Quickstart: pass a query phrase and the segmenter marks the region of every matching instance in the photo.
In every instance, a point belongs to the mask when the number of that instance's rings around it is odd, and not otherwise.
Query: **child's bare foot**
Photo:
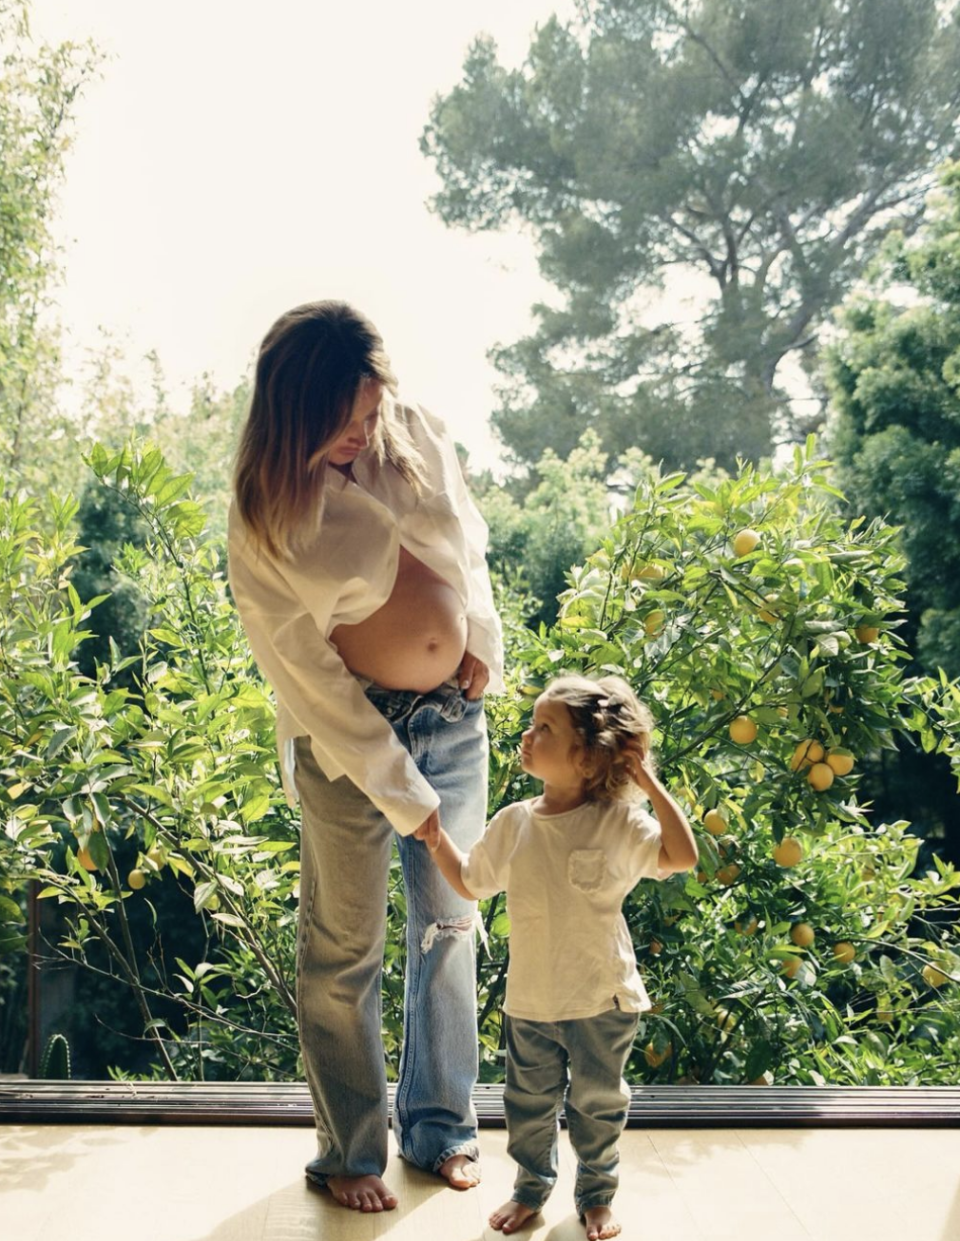
[[[475,1187],[480,1183],[481,1177],[480,1163],[465,1154],[455,1154],[448,1158],[439,1168],[439,1174],[447,1180],[451,1187],[460,1190],[467,1190]]]
[[[326,1185],[335,1199],[342,1205],[363,1212],[379,1212],[396,1208],[399,1200],[387,1187],[379,1176],[372,1174],[358,1177],[342,1176],[327,1177]]]
[[[615,1220],[609,1207],[601,1206],[600,1207],[590,1208],[585,1211],[583,1217],[588,1241],[603,1241],[618,1236],[622,1230],[619,1222]]]
[[[523,1226],[529,1218],[539,1213],[537,1211],[515,1201],[511,1200],[493,1212],[489,1218],[490,1225],[494,1230],[509,1234],[513,1233]]]

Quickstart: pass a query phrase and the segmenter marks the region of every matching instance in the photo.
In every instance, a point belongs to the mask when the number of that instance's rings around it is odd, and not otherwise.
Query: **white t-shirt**
[[[539,1021],[562,1021],[593,1016],[617,1006],[625,1011],[642,1012],[652,1007],[638,971],[629,931],[621,910],[623,900],[640,879],[657,877],[661,837],[659,823],[643,806],[631,801],[586,803],[566,813],[548,816],[536,813],[529,799],[498,811],[461,868],[464,886],[479,900],[505,889],[510,923],[510,955],[504,1009],[509,1016]]]
[[[315,535],[302,541],[292,560],[276,559],[252,544],[233,502],[229,517],[229,576],[231,589],[254,655],[277,698],[277,741],[288,799],[295,800],[291,739],[306,734],[320,768],[331,781],[345,774],[371,799],[401,835],[413,832],[439,804],[439,798],[395,736],[391,725],[368,700],[359,681],[349,672],[329,638],[336,625],[363,622],[388,600],[396,580],[400,544],[458,591],[467,621],[467,649],[490,667],[489,693],[502,690],[502,637],[485,559],[487,528],[466,489],[456,452],[443,424],[419,406],[395,405],[394,414],[404,425],[425,462],[426,487],[419,497],[393,466],[380,467],[370,452],[361,453],[353,465],[354,482],[328,465]]]

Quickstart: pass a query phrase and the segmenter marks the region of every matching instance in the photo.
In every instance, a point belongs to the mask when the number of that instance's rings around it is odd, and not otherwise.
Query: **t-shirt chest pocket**
[[[585,892],[599,891],[608,877],[605,853],[600,849],[578,849],[571,852],[568,859],[568,878],[573,887]]]

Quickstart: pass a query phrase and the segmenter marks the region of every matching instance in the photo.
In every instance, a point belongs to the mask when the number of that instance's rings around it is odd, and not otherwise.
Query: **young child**
[[[502,808],[466,856],[440,828],[426,824],[418,831],[447,881],[463,897],[476,900],[505,890],[511,923],[510,958],[504,1006],[507,1055],[504,1104],[509,1135],[508,1151],[518,1166],[512,1199],[489,1217],[493,1229],[511,1234],[539,1211],[556,1182],[558,1114],[564,1104],[571,1143],[579,1157],[574,1200],[589,1241],[615,1237],[621,1230],[610,1209],[618,1183],[618,1140],[626,1121],[630,1094],[622,1074],[634,1041],[640,1013],[650,1008],[620,906],[640,878],[662,877],[695,866],[698,848],[684,813],[658,780],[651,752],[652,717],[623,679],[568,676],[553,681],[535,703],[532,725],[522,734],[522,769],[544,783],[541,796]],[[650,799],[656,820],[643,808],[641,793]]]

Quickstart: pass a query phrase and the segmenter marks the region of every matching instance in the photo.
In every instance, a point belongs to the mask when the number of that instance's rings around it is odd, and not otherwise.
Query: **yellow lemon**
[[[782,867],[789,868],[796,866],[803,858],[803,849],[799,840],[794,837],[786,837],[775,847],[772,853],[773,860]]]
[[[665,613],[659,609],[650,612],[644,620],[644,629],[648,637],[656,637],[662,630],[665,619]]]
[[[760,536],[758,532],[750,528],[744,528],[737,533],[733,540],[733,547],[734,555],[738,558],[745,556],[755,549],[760,542]]]
[[[825,791],[833,784],[835,776],[833,768],[825,762],[819,762],[812,765],[807,774],[807,780],[816,791]]]
[[[644,1047],[644,1056],[646,1061],[650,1067],[655,1069],[661,1066],[672,1054],[672,1044],[668,1043],[661,1052],[657,1052],[652,1041]]]
[[[744,745],[752,743],[757,737],[757,727],[754,721],[747,715],[739,715],[729,724],[729,735],[732,741],[738,744]]]
[[[717,810],[713,809],[704,814],[703,822],[708,832],[715,836],[721,836],[727,831],[727,821]]]
[[[127,881],[130,888],[134,890],[140,890],[146,885],[146,876],[142,870],[135,868],[130,871],[127,877]]]
[[[925,982],[930,986],[935,989],[939,988],[949,981],[948,976],[942,971],[932,964],[926,964],[921,971]]]
[[[798,744],[789,763],[790,770],[797,771],[803,767],[811,765],[822,760],[824,756],[824,748],[819,742],[813,739],[805,739]]]
[[[758,614],[760,619],[771,624],[776,623],[779,619],[779,615],[773,608],[779,601],[777,594],[770,593],[765,596],[765,602],[771,607],[761,608]]]
[[[845,776],[851,772],[855,763],[855,756],[848,750],[837,747],[832,747],[827,752],[825,759],[826,764],[839,776]]]

